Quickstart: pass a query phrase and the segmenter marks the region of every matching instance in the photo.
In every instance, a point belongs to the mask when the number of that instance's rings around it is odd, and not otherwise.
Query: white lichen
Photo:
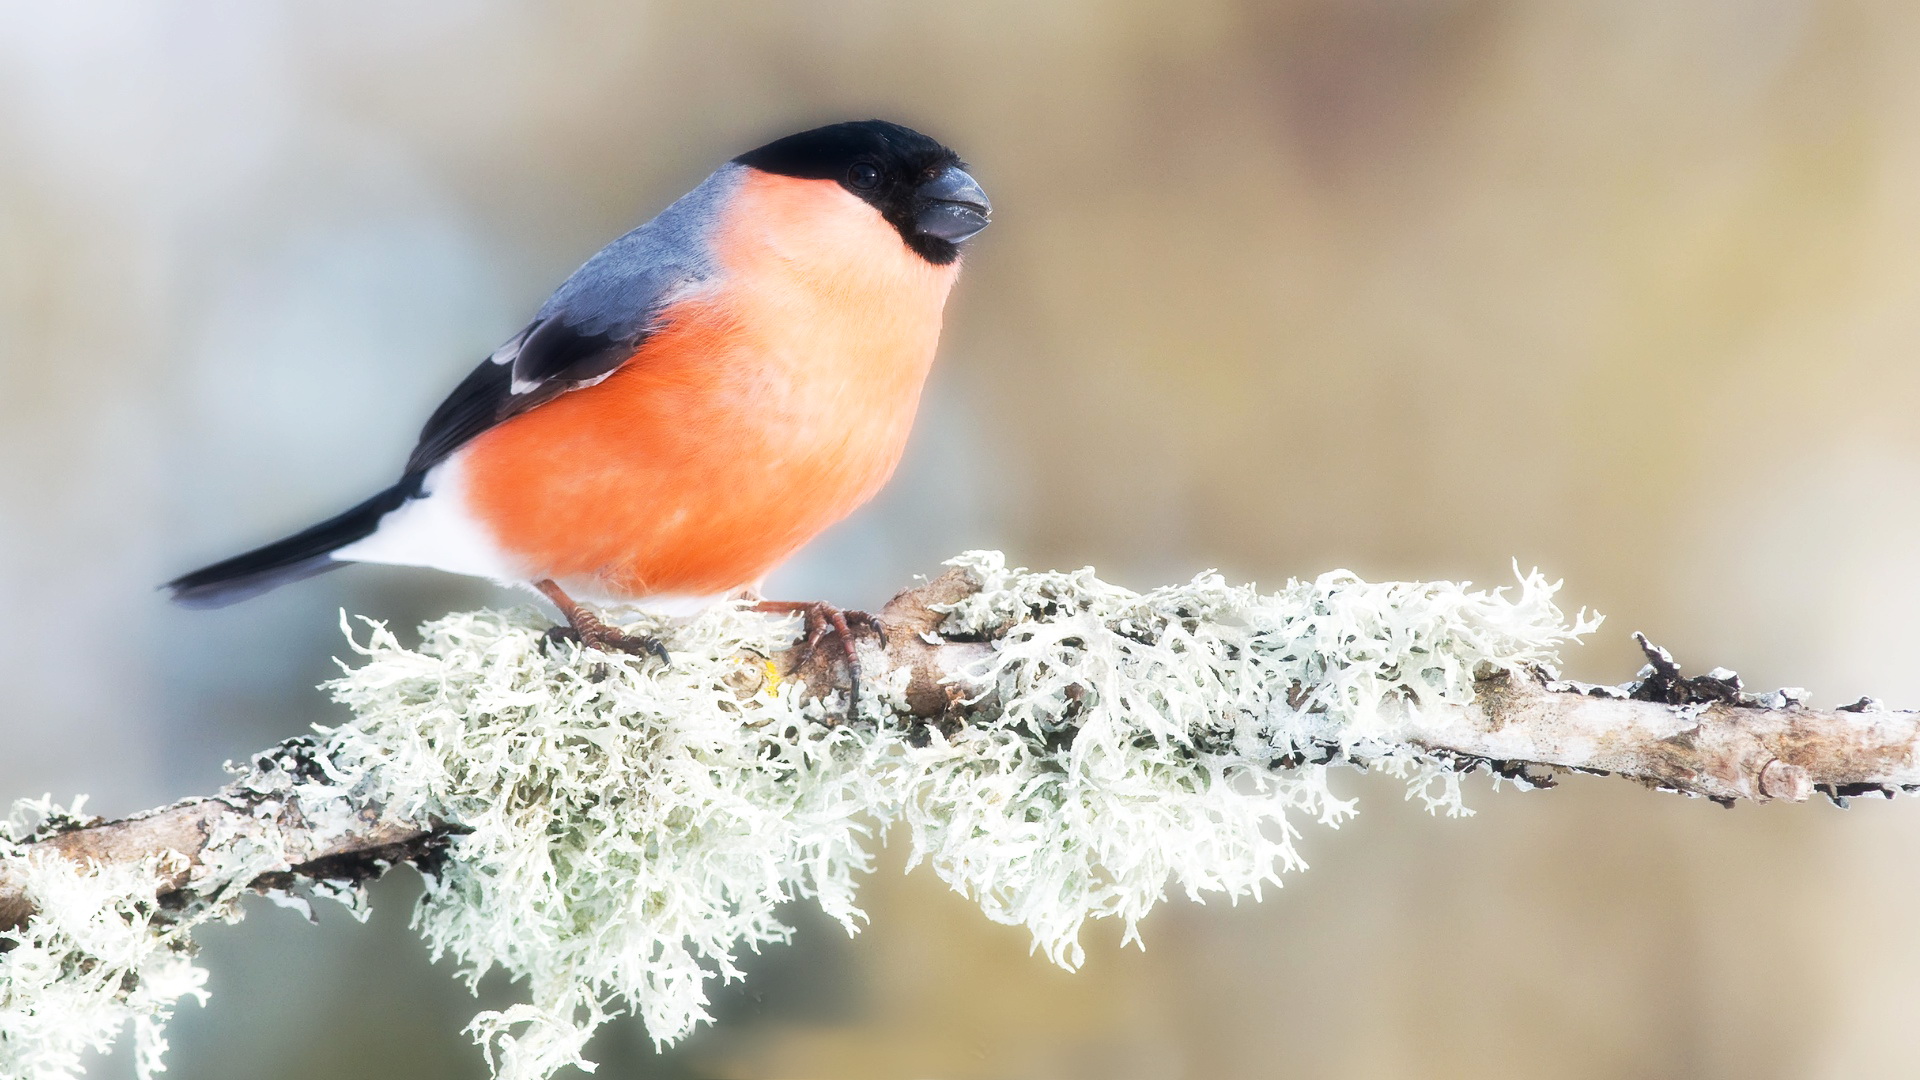
[[[1514,598],[1448,583],[1370,584],[1340,572],[1264,594],[1207,576],[1139,595],[1093,577],[1009,570],[996,552],[955,559],[980,587],[946,611],[945,633],[992,641],[992,651],[958,678],[972,700],[936,722],[904,715],[905,671],[870,670],[858,717],[836,723],[843,706],[807,701],[767,660],[792,642],[797,624],[724,605],[685,622],[634,615],[632,624],[668,642],[672,664],[545,645],[546,620],[532,612],[456,614],[427,625],[416,650],[373,623],[359,662],[331,686],[355,718],[324,733],[312,756],[327,772],[283,794],[319,809],[372,800],[391,818],[446,824],[454,833],[416,918],[434,953],[453,956],[471,983],[498,967],[525,984],[524,1003],[476,1017],[471,1029],[500,1078],[531,1080],[577,1064],[590,1034],[611,1015],[630,1010],[666,1045],[707,1019],[709,983],[739,978],[741,953],[788,938],[779,905],[810,898],[852,932],[862,919],[854,894],[879,836],[902,825],[912,854],[998,921],[1028,927],[1037,950],[1069,969],[1082,961],[1081,931],[1088,919],[1118,918],[1128,941],[1170,888],[1192,897],[1252,897],[1305,864],[1296,846],[1304,821],[1338,826],[1355,808],[1329,788],[1328,768],[1345,763],[1399,774],[1430,809],[1460,812],[1457,762],[1430,759],[1398,737],[1409,718],[1470,705],[1478,677],[1551,664],[1556,648],[1594,626],[1553,607],[1554,586],[1527,574]],[[136,896],[140,883],[115,880],[116,896]]]
[[[1303,869],[1291,814],[1336,826],[1355,809],[1327,787],[1330,761],[1377,767],[1404,778],[1430,808],[1460,813],[1458,775],[1449,763],[1429,760],[1394,738],[1399,723],[1415,711],[1468,706],[1476,678],[1553,662],[1556,647],[1597,626],[1583,614],[1570,624],[1552,603],[1554,587],[1535,574],[1522,577],[1517,600],[1451,583],[1367,583],[1342,570],[1265,595],[1210,574],[1141,595],[1099,581],[1088,568],[1071,574],[1009,570],[998,552],[975,552],[953,560],[982,586],[948,612],[948,632],[995,636],[999,647],[970,675],[999,699],[999,713],[961,731],[949,756],[910,778],[904,814],[913,828],[914,853],[1000,921],[1026,924],[1051,960],[1071,968],[1081,961],[1078,931],[1088,917],[1120,917],[1128,939],[1171,881],[1196,900],[1207,892],[1254,896],[1282,870]]]
[[[26,819],[44,820],[61,814],[47,800],[18,804],[11,823],[0,823],[0,879],[16,883],[39,911],[22,929],[0,932],[0,1064],[0,1076],[13,1080],[58,1080],[79,1075],[87,1051],[105,1052],[130,1022],[135,1030],[135,1067],[142,1080],[163,1069],[164,1025],[181,997],[204,1000],[206,972],[192,962],[186,927],[160,914],[155,895],[161,869],[157,859],[138,865],[83,866],[52,854],[25,850]]]
[[[369,661],[333,685],[359,719],[331,733],[336,768],[375,778],[390,814],[455,823],[461,830],[417,917],[436,954],[451,953],[473,981],[497,964],[528,983],[529,1004],[478,1017],[472,1027],[502,1077],[542,1077],[579,1058],[586,1037],[621,1001],[638,1013],[657,1042],[672,1042],[705,1018],[707,978],[738,978],[737,954],[788,937],[774,909],[791,898],[811,897],[852,928],[854,874],[867,866],[865,813],[882,793],[861,767],[872,734],[810,721],[791,683],[779,694],[740,694],[742,674],[760,678],[766,656],[792,638],[789,625],[728,607],[676,627],[654,626],[676,650],[672,665],[543,647],[544,620],[531,612],[458,614],[431,624],[419,651],[405,650],[381,627],[361,649]]]

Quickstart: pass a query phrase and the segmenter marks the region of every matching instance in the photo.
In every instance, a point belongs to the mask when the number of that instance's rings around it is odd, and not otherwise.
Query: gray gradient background
[[[1637,663],[1625,634],[1643,628],[1698,668],[1721,662],[1835,702],[1864,692],[1919,706],[1920,486],[1920,8],[1900,0],[947,3],[0,2],[0,606],[0,796],[91,793],[95,811],[120,814],[218,785],[221,763],[340,715],[310,688],[332,671],[338,608],[406,625],[501,593],[423,571],[349,569],[216,614],[169,609],[156,582],[334,511],[390,480],[425,412],[586,256],[747,146],[816,121],[879,114],[924,127],[962,149],[999,208],[966,271],[910,458],[888,493],[781,573],[777,592],[868,605],[964,546],[998,545],[1029,566],[1086,565],[1140,587],[1210,567],[1271,583],[1344,565],[1368,576],[1506,579],[1510,557],[1568,578],[1567,598],[1611,616],[1571,671],[1615,680]],[[803,911],[799,943],[756,959],[754,981],[723,996],[723,1023],[658,1058],[634,1023],[613,1024],[592,1048],[608,1077],[1807,1077],[1920,1074],[1920,803],[1720,809],[1592,777],[1524,796],[1471,785],[1472,820],[1431,820],[1401,803],[1395,785],[1350,777],[1361,819],[1305,840],[1314,868],[1259,905],[1169,903],[1147,922],[1144,954],[1097,928],[1084,972],[1058,973],[923,872],[902,877],[897,845],[866,892],[873,927],[852,941]],[[181,1011],[171,1076],[477,1078],[484,1069],[458,1030],[476,1008],[404,928],[413,882],[396,874],[366,929],[328,910],[317,928],[268,905],[203,936],[214,1001]],[[95,1075],[131,1075],[123,1053]]]

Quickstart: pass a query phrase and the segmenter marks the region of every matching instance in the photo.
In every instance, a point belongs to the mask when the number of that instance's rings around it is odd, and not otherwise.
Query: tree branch
[[[1619,775],[1653,788],[1717,800],[1803,801],[1819,790],[1843,805],[1848,796],[1920,789],[1920,713],[1884,711],[1868,699],[1833,711],[1806,708],[1799,692],[1746,693],[1730,671],[1684,679],[1666,652],[1639,638],[1650,662],[1637,681],[1609,688],[1559,681],[1544,672],[1482,679],[1470,707],[1413,711],[1386,737],[1448,761],[1461,772],[1482,768],[1536,784],[1547,784],[1557,769]],[[291,795],[297,779],[314,775],[316,742],[303,736],[259,755],[250,774],[211,797],[196,798],[117,821],[67,824],[28,849],[103,864],[162,860],[161,899],[185,902],[242,887],[283,888],[299,877],[322,881],[374,877],[396,862],[427,859],[451,831],[442,824],[391,819],[380,806],[312,806]],[[897,595],[879,616],[887,641],[861,649],[868,680],[907,669],[907,711],[920,722],[963,723],[965,711],[994,708],[986,688],[967,683],[969,666],[992,653],[993,643],[941,637],[942,609],[976,589],[966,574],[954,571]],[[277,868],[237,881],[222,878],[222,855],[237,844],[269,837],[285,849]],[[792,675],[815,693],[846,689],[846,672],[830,649],[815,650]],[[17,928],[33,913],[19,882],[0,877],[0,930]],[[797,648],[772,659],[784,671],[800,658]]]

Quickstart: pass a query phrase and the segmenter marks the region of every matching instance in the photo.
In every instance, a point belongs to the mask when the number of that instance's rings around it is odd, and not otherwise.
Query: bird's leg
[[[752,611],[780,614],[801,614],[804,620],[805,637],[790,671],[797,671],[811,660],[820,644],[830,635],[838,636],[850,684],[849,713],[857,706],[860,687],[860,667],[856,649],[854,627],[859,626],[873,632],[884,649],[886,642],[884,627],[875,615],[859,610],[844,610],[823,602],[791,602],[762,600],[754,604]]]
[[[653,654],[663,662],[669,662],[670,657],[663,644],[649,636],[629,634],[607,625],[604,621],[568,596],[553,580],[536,581],[533,586],[555,604],[567,621],[569,629],[555,627],[548,631],[549,639],[577,638],[584,646],[605,651],[621,651],[637,655]]]

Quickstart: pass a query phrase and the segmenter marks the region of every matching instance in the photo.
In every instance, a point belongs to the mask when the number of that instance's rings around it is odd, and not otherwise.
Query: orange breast
[[[470,511],[536,576],[553,577],[589,595],[635,598],[658,594],[712,595],[756,582],[806,541],[870,498],[892,473],[904,446],[939,334],[942,308],[958,268],[933,266],[911,252],[878,213],[831,182],[789,179],[749,170],[714,241],[723,283],[711,294],[679,303],[637,356],[598,386],[574,391],[481,435],[465,449]]]

